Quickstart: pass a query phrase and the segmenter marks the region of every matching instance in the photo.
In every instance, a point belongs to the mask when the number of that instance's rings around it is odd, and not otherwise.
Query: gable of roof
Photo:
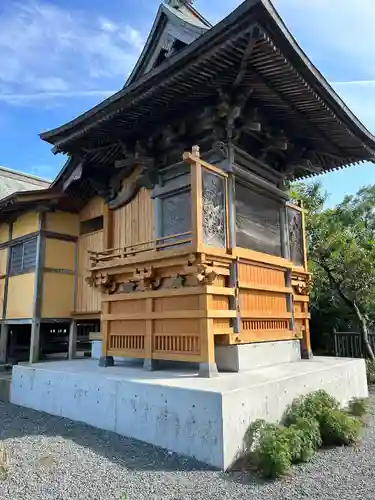
[[[19,192],[39,190],[48,188],[50,186],[50,182],[48,181],[32,175],[5,168],[6,167],[0,167],[0,199],[5,198],[14,193]]]
[[[166,59],[194,41],[206,31],[213,26],[206,20],[192,7],[191,3],[181,0],[168,0],[167,2],[160,5],[152,27],[142,52],[136,64],[125,85],[126,86],[130,85],[140,77],[153,69]]]

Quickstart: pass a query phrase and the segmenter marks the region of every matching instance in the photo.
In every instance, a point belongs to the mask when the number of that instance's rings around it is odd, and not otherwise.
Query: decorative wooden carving
[[[225,187],[223,178],[205,169],[202,169],[202,203],[203,215],[202,219],[203,225],[203,239],[205,244],[221,248],[226,247],[226,228],[225,205]]]
[[[192,281],[196,285],[212,285],[217,277],[217,273],[212,269],[212,265],[209,263],[197,263],[195,264],[188,264],[185,268],[185,274],[186,272],[185,278],[191,283]]]
[[[83,172],[83,164],[81,161],[79,164],[73,171],[63,184],[63,191],[66,191],[71,184],[81,179]]]
[[[137,268],[134,273],[132,281],[137,284],[137,291],[143,291],[153,289],[153,283],[156,277],[155,269],[151,266],[143,268]]]
[[[306,279],[301,279],[294,281],[293,279],[292,285],[295,291],[298,295],[309,295],[311,282],[311,278]]]
[[[300,211],[295,209],[291,207],[287,207],[288,230],[289,236],[290,257],[293,263],[300,266],[304,265],[304,253],[303,236],[302,219],[302,215]]]
[[[102,293],[112,294],[116,292],[118,288],[118,284],[116,282],[114,278],[107,273],[99,272],[101,273],[94,273],[87,277],[86,280],[90,287],[94,287],[99,288]]]

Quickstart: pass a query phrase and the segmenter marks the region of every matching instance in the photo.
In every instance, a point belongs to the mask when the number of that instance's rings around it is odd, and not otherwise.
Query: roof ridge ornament
[[[165,0],[165,3],[170,6],[174,8],[178,9],[186,5],[191,5],[193,4],[193,0]]]

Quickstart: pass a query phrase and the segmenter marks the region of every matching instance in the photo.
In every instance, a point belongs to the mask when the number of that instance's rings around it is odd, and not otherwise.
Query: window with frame
[[[85,220],[80,222],[80,234],[81,236],[87,234],[103,230],[104,224],[104,220],[103,216],[99,216],[97,217]]]
[[[15,275],[30,272],[34,270],[36,266],[37,250],[37,237],[11,247],[10,268],[10,274]]]

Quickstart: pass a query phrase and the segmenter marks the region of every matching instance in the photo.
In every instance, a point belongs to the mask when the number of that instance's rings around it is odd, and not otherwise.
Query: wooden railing
[[[192,244],[192,232],[186,232],[162,237],[146,242],[141,242],[123,247],[120,248],[108,249],[101,251],[88,251],[90,257],[90,261],[93,266],[109,262],[110,261],[132,257],[145,252],[161,251],[184,245]]]

